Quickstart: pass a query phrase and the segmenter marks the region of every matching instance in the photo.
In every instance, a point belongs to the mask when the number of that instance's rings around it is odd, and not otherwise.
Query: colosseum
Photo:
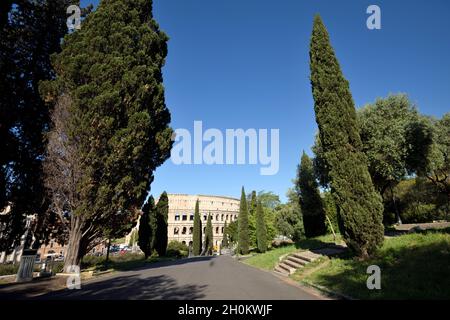
[[[187,245],[192,245],[192,239],[195,206],[197,198],[199,201],[199,208],[203,231],[202,233],[204,238],[207,219],[208,214],[211,214],[212,220],[214,246],[219,250],[223,236],[225,222],[230,223],[238,218],[240,201],[237,199],[229,197],[202,195],[172,194],[168,194],[169,205],[168,226],[168,241],[176,240]]]

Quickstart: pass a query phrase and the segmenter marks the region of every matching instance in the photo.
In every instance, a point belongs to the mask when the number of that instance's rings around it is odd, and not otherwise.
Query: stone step
[[[277,265],[274,270],[275,272],[284,276],[289,276],[289,272],[286,270],[282,268]]]
[[[284,262],[281,262],[278,266],[283,269],[287,271],[289,274],[293,274],[296,270],[296,268],[291,266],[287,264],[283,261]]]
[[[295,261],[291,260],[289,258],[284,260],[283,259],[283,263],[293,268],[297,269],[303,266],[305,264],[301,264]]]
[[[312,262],[316,260],[321,256],[313,253],[309,251],[303,251],[305,252],[300,252],[292,254],[295,257],[299,259],[301,259],[308,262]]]
[[[302,266],[306,265],[308,262],[302,259],[300,259],[292,255],[289,256],[285,259],[288,260],[289,260],[294,262]]]

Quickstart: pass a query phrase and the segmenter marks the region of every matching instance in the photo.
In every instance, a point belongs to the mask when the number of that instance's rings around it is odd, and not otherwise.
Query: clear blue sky
[[[439,117],[450,110],[450,4],[448,0],[395,1],[333,0],[154,0],[154,15],[161,27],[170,37],[169,52],[164,70],[164,82],[166,90],[166,102],[172,114],[172,127],[193,129],[193,120],[202,120],[205,128],[231,129],[236,128],[280,128],[280,168],[278,174],[271,176],[260,176],[259,165],[175,165],[169,160],[156,170],[151,192],[157,197],[164,190],[171,193],[208,194],[239,196],[242,184],[248,190],[270,190],[284,197],[295,175],[301,151],[311,152],[316,126],[309,77],[309,43],[314,13],[320,13],[327,27],[345,75],[349,81],[354,100],[358,107],[392,93],[406,92],[422,113]],[[382,30],[371,30],[366,28],[366,9],[371,3],[381,7]],[[81,5],[99,2],[83,0]]]

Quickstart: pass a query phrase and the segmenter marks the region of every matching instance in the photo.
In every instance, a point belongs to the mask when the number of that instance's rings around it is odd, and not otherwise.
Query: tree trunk
[[[72,217],[70,234],[69,237],[68,246],[65,259],[64,268],[65,272],[69,272],[66,270],[72,270],[70,266],[80,266],[81,259],[83,255],[81,251],[82,229],[83,223],[81,217]]]
[[[110,250],[111,243],[111,239],[108,239],[107,251],[105,263],[108,263],[109,260]]]

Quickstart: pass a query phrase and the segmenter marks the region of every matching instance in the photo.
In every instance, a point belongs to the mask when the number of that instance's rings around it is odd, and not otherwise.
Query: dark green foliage
[[[31,226],[31,233],[36,239],[34,246],[38,246],[52,233],[56,232],[49,223],[52,217],[44,221],[49,202],[45,195],[42,161],[45,151],[45,136],[50,124],[50,110],[40,96],[39,89],[39,81],[50,80],[55,76],[50,61],[50,54],[60,51],[60,40],[67,31],[66,22],[66,9],[69,4],[77,4],[77,1],[59,0],[43,0],[39,1],[25,0],[2,0],[0,6],[0,204],[0,212],[10,205],[9,214],[0,216],[0,251],[11,251],[14,246],[19,244],[21,236],[24,232],[26,215],[37,215],[36,223]]]
[[[205,232],[204,249],[204,254],[207,255],[212,255],[213,249],[213,237],[212,218],[210,214],[208,216],[206,228]]]
[[[329,169],[329,175],[333,197],[338,208],[339,224],[342,235],[348,246],[361,257],[366,257],[374,253],[377,248],[382,244],[384,231],[382,223],[383,207],[381,197],[375,190],[369,173],[367,160],[362,150],[362,146],[354,103],[350,91],[348,81],[344,78],[329,39],[328,33],[319,15],[314,18],[314,24],[311,41],[310,55],[311,80],[313,96],[315,102],[314,107],[325,160]]]
[[[167,249],[166,256],[169,257],[180,258],[187,257],[189,253],[189,249],[188,246],[180,242],[173,240],[168,244]]]
[[[228,233],[228,228],[227,223],[226,221],[224,227],[223,238],[221,243],[221,247],[224,248],[228,248],[229,245],[228,236],[229,238]]]
[[[150,217],[156,210],[154,200],[152,196],[150,196],[149,200],[143,207],[141,216],[139,224],[138,237],[138,244],[140,248],[143,252],[145,256],[145,258],[149,257],[152,253],[152,249],[153,229],[151,223]]]
[[[157,252],[159,256],[164,256],[166,252],[168,241],[167,235],[168,229],[167,231],[168,224],[167,226],[168,212],[169,209],[168,204],[168,197],[166,192],[164,191],[161,195],[158,202],[156,206],[156,226],[155,237],[154,248]]]
[[[245,192],[243,186],[242,188],[240,204],[240,211],[238,219],[238,249],[239,253],[244,254],[248,254],[249,250],[249,229],[248,214],[248,210]]]
[[[300,165],[298,166],[296,184],[296,189],[303,217],[304,230],[306,237],[317,237],[326,233],[325,214],[322,201],[318,187],[317,181],[315,180],[313,164],[312,160],[308,156],[305,152],[303,152]]]
[[[77,186],[80,198],[79,204],[72,214],[81,218],[80,226],[83,239],[72,239],[68,246],[76,247],[92,238],[97,233],[100,237],[104,226],[108,224],[119,211],[129,216],[143,203],[153,179],[153,171],[170,156],[172,130],[169,126],[170,114],[165,104],[162,74],[161,70],[165,62],[168,38],[160,29],[152,14],[152,0],[109,0],[100,2],[98,8],[83,21],[81,29],[65,37],[62,52],[54,57],[53,61],[57,74],[57,80],[46,84],[44,96],[49,100],[55,100],[63,94],[71,97],[68,140],[76,144],[83,174]],[[66,261],[77,265],[79,260],[66,257]],[[82,249],[79,255],[84,254]]]
[[[200,215],[199,210],[199,200],[197,199],[195,207],[194,219],[193,232],[193,245],[192,252],[194,256],[199,256],[202,250],[202,224]]]
[[[265,222],[263,209],[260,201],[258,201],[256,211],[256,231],[257,243],[258,251],[262,253],[266,252],[267,248],[267,231]]]
[[[247,199],[250,201],[250,205],[248,209],[249,213],[248,219],[249,239],[249,247],[256,247],[257,245],[256,224],[256,216],[257,200],[257,196],[256,191],[253,191]]]
[[[230,242],[233,243],[238,243],[238,220],[234,220],[236,221],[232,221],[227,227],[226,231]]]

